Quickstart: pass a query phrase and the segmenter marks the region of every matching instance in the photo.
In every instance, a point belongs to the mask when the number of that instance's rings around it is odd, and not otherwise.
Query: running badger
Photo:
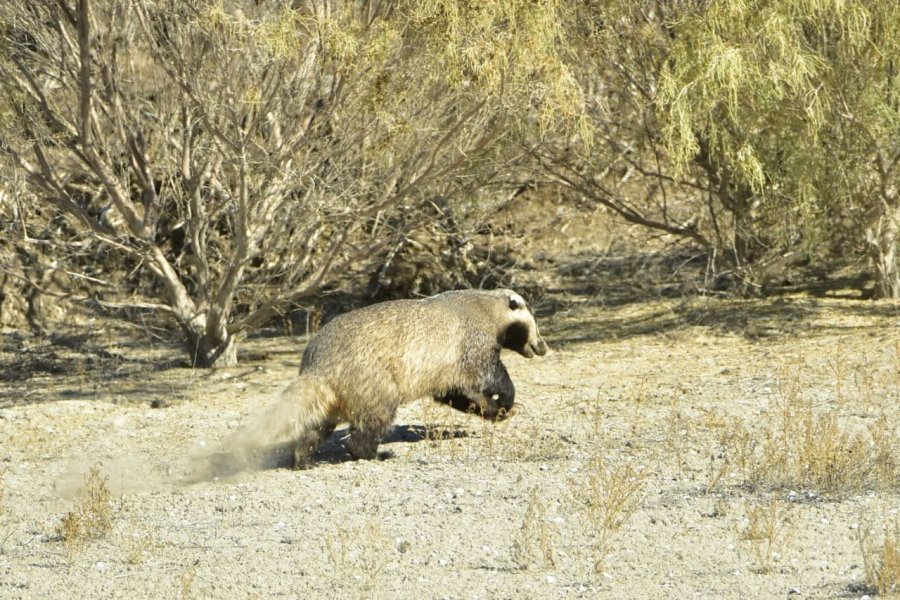
[[[338,316],[322,328],[310,342],[303,355],[298,377],[285,389],[279,401],[269,411],[264,420],[270,441],[288,442],[293,450],[294,468],[306,467],[310,457],[342,421],[351,424],[346,448],[355,459],[375,459],[379,444],[389,429],[401,404],[427,397],[489,420],[501,420],[511,415],[515,396],[515,388],[499,354],[503,347],[529,358],[548,352],[533,315],[522,296],[509,289],[489,291],[475,290],[452,291],[419,300],[400,300],[376,304]]]

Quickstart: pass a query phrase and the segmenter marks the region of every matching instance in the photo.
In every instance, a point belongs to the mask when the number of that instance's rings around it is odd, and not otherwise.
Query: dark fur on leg
[[[498,358],[494,361],[479,395],[474,394],[470,395],[458,389],[453,389],[443,394],[434,397],[435,401],[446,404],[459,411],[477,415],[489,420],[502,420],[511,415],[515,397],[515,388],[506,368]]]
[[[452,409],[471,414],[482,415],[483,412],[478,399],[472,398],[458,390],[452,390],[434,398],[435,401],[449,405]]]
[[[493,365],[487,383],[482,390],[483,395],[492,399],[495,410],[494,415],[489,418],[503,419],[510,415],[514,404],[515,396],[515,387],[504,364],[498,358]]]

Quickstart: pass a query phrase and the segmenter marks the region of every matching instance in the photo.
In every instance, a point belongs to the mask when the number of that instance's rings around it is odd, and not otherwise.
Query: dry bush
[[[41,268],[61,275],[71,298],[125,317],[137,310],[161,316],[181,338],[192,365],[235,364],[240,336],[296,306],[316,301],[323,292],[351,286],[379,260],[413,242],[424,227],[452,218],[444,202],[462,210],[499,190],[519,187],[514,166],[525,158],[517,141],[537,118],[544,132],[578,120],[579,89],[565,61],[560,5],[528,2],[414,3],[403,9],[391,3],[320,0],[297,3],[238,3],[146,0],[80,1],[70,8],[52,0],[0,4],[0,113],[4,127],[0,163],[22,179],[16,207],[28,208],[19,228],[9,231],[27,256],[39,256]],[[438,238],[434,252],[425,252],[426,277],[419,278],[417,262],[395,274],[407,286],[451,285],[430,258],[469,272],[468,243],[451,228],[449,239]],[[37,212],[57,223],[52,230],[31,223]],[[392,274],[383,272],[383,287],[392,287]]]
[[[789,505],[776,499],[772,498],[768,504],[747,506],[746,523],[739,531],[739,539],[749,546],[756,565],[755,572],[764,574],[772,572],[775,561],[784,554],[784,548],[790,541],[794,528]]]
[[[0,471],[0,523],[3,527],[0,530],[0,556],[5,555],[5,545],[15,530],[11,527],[7,532],[5,527],[7,519],[6,517],[5,484],[6,469]]]
[[[113,519],[113,507],[111,493],[107,484],[108,477],[101,475],[100,465],[96,464],[90,468],[88,473],[85,477],[85,495],[77,501],[73,509],[63,516],[57,528],[58,537],[63,541],[69,560],[73,559],[88,541],[101,538],[111,531]]]
[[[588,463],[581,478],[571,481],[574,501],[581,509],[594,541],[591,549],[595,575],[601,573],[605,557],[608,552],[612,538],[625,524],[637,510],[640,505],[645,476],[628,464],[610,468],[601,458],[595,458]]]
[[[364,526],[354,530],[342,528],[338,529],[334,535],[323,537],[324,550],[331,564],[333,580],[339,585],[355,581],[361,581],[366,590],[370,590],[377,581],[387,564],[389,556],[384,550],[390,546],[379,528],[377,515]]]
[[[535,489],[532,494],[525,513],[522,524],[514,539],[511,553],[513,560],[519,568],[525,570],[534,565],[540,568],[552,568],[556,566],[555,551],[548,522],[546,506],[541,502],[539,492]]]
[[[133,531],[122,541],[121,548],[124,554],[124,559],[127,564],[134,566],[139,564],[144,561],[155,544],[152,534]]]
[[[182,600],[187,600],[191,597],[194,580],[196,576],[196,567],[199,561],[195,561],[194,563],[179,575],[179,582],[180,596]]]
[[[803,398],[798,377],[783,379],[778,399],[772,402],[759,427],[752,427],[737,418],[723,433],[720,442],[725,463],[714,475],[710,489],[720,480],[723,473],[729,470],[736,473],[741,484],[753,489],[808,489],[835,498],[842,498],[864,490],[894,488],[898,482],[900,455],[900,440],[896,426],[891,426],[883,416],[866,428],[852,429],[842,424],[837,409],[816,411],[811,400]]]
[[[881,596],[892,596],[900,594],[900,520],[895,518],[892,523],[888,524],[882,537],[876,537],[874,529],[868,526],[861,526],[859,539],[863,558],[866,584]]]

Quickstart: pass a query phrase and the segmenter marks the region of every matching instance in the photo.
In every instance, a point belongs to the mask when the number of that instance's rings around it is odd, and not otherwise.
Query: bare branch
[[[80,119],[79,128],[81,144],[86,151],[92,146],[91,127],[91,114],[92,110],[91,101],[92,94],[91,69],[90,22],[90,7],[89,0],[79,0],[77,21],[80,68],[79,77],[80,94],[79,98],[80,106]]]

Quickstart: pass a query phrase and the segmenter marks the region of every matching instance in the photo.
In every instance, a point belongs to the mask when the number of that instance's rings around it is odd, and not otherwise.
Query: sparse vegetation
[[[388,561],[388,548],[392,547],[384,538],[377,520],[373,518],[358,530],[349,530],[345,528],[339,528],[331,535],[326,536],[322,541],[330,564],[333,584],[337,589],[360,582],[364,590],[369,590],[374,586]]]
[[[8,527],[8,517],[6,508],[5,487],[5,483],[6,469],[0,469],[0,555],[5,554],[5,547],[8,540],[12,535],[14,531],[13,527]]]
[[[44,598],[66,580],[74,594],[114,584],[124,590],[144,589],[148,580],[159,581],[161,595],[199,597],[300,595],[387,597],[405,589],[417,597],[500,596],[513,590],[532,596],[737,596],[749,589],[782,589],[785,582],[805,593],[874,595],[878,579],[888,582],[892,548],[882,535],[894,527],[897,495],[896,355],[891,307],[860,313],[858,301],[822,299],[819,306],[803,305],[802,318],[788,323],[791,305],[782,303],[694,302],[689,322],[673,321],[672,302],[560,310],[545,326],[553,352],[541,361],[509,360],[522,406],[519,414],[500,424],[486,423],[425,399],[402,408],[385,448],[394,458],[372,462],[348,462],[335,437],[308,470],[296,472],[278,468],[172,489],[181,468],[178,457],[218,438],[295,373],[301,342],[288,338],[250,338],[246,348],[269,356],[254,364],[205,377],[184,368],[107,381],[110,393],[124,396],[123,403],[106,403],[59,393],[81,385],[78,372],[23,384],[48,388],[45,396],[65,400],[0,408],[0,438],[12,441],[1,449],[10,459],[4,479],[6,514],[17,523],[2,556],[11,567],[15,595]],[[48,473],[63,473],[73,454],[139,456],[161,485],[143,479],[132,498],[128,472],[118,470],[103,486],[126,493],[126,504],[112,504],[113,533],[77,549],[66,571],[61,537],[31,532],[51,514],[77,513],[80,498],[60,511],[59,500],[42,496]],[[165,409],[148,409],[148,400],[178,388],[189,400]],[[857,530],[855,515],[884,506],[884,520]],[[842,400],[837,401],[833,360],[838,342],[842,351]],[[735,333],[747,319],[774,333],[752,338]],[[856,536],[871,530],[864,547]]]
[[[604,566],[604,560],[611,549],[611,542],[640,506],[644,484],[644,476],[637,470],[628,464],[611,467],[602,458],[594,458],[587,463],[578,478],[571,481],[571,490],[573,497],[580,509],[591,536],[591,557],[594,575],[602,574]]]
[[[508,421],[517,425],[509,427],[507,422],[497,423],[468,417],[434,402],[425,402],[420,405],[426,443],[415,451],[432,457],[437,456],[455,461],[462,461],[503,459],[521,461],[536,461],[557,460],[566,457],[567,442],[557,435],[547,432],[541,421],[532,416],[522,407],[517,408],[516,415]]]
[[[151,533],[132,531],[122,540],[122,549],[126,563],[133,566],[137,566],[147,558],[151,549],[155,546],[154,541]]]
[[[727,467],[715,471],[714,480],[721,480],[724,470],[733,469],[739,477],[739,483],[754,490],[789,489],[811,490],[838,499],[863,491],[894,488],[899,484],[897,467],[900,450],[897,428],[883,416],[868,426],[849,427],[843,424],[837,408],[825,407],[817,410],[812,399],[804,398],[801,379],[795,375],[783,375],[779,380],[778,397],[769,403],[769,407],[756,427],[737,419],[721,434],[721,442]]]
[[[755,566],[755,571],[763,574],[771,572],[778,561],[786,555],[795,527],[791,515],[791,506],[773,497],[766,503],[748,504],[745,513],[745,519],[739,530],[739,539],[749,547]]]
[[[196,561],[180,573],[178,580],[181,600],[190,600],[193,594],[193,585],[196,577],[198,561]]]
[[[90,468],[85,477],[84,495],[76,500],[74,508],[69,512],[63,515],[57,528],[57,533],[65,548],[70,564],[87,543],[105,536],[112,530],[114,512],[114,507],[112,503],[112,496],[107,484],[107,477],[101,474],[101,466],[97,464]]]
[[[522,524],[513,542],[511,552],[514,563],[521,569],[528,569],[534,566],[541,568],[552,568],[556,566],[556,555],[551,527],[548,522],[547,510],[540,498],[539,490],[533,490],[526,509]]]
[[[900,521],[896,517],[887,521],[880,536],[875,531],[871,523],[861,525],[859,533],[859,539],[863,560],[866,584],[880,596],[894,597],[900,593]]]

